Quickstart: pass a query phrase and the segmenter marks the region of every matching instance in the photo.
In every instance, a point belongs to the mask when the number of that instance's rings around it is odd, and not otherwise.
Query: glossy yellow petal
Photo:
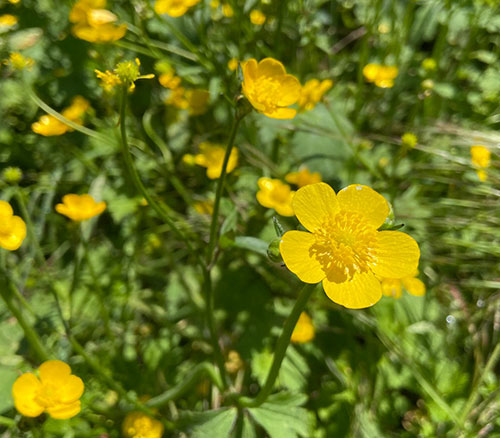
[[[402,280],[403,285],[407,292],[415,296],[421,296],[425,295],[426,291],[426,287],[425,285],[420,279],[412,277],[407,277]]]
[[[68,419],[73,417],[79,413],[81,409],[81,402],[78,400],[73,403],[67,404],[62,404],[47,408],[47,412],[52,418],[57,419]]]
[[[16,216],[12,216],[9,220],[9,229],[8,233],[0,233],[0,247],[4,247],[2,248],[13,251],[18,249],[21,245],[26,236],[26,224],[20,217]]]
[[[316,242],[315,236],[310,233],[299,231],[288,231],[282,237],[280,244],[280,252],[286,265],[289,270],[298,276],[300,280],[306,283],[317,283],[323,280],[326,275],[319,261],[315,258],[311,248]]]
[[[283,80],[280,84],[280,88],[278,96],[277,103],[280,106],[288,106],[293,104],[297,102],[300,96],[301,92],[301,85],[298,79],[294,75],[287,74]]]
[[[371,266],[372,271],[378,276],[386,278],[403,278],[412,275],[418,267],[420,252],[417,242],[411,237],[403,232],[395,231],[382,231],[377,233],[377,239],[375,256],[375,260]]]
[[[289,108],[274,108],[271,110],[267,111],[263,111],[263,114],[271,118],[284,120],[286,119],[290,119],[294,118],[297,112],[295,109]],[[253,105],[257,108],[258,110],[257,106]]]
[[[381,283],[382,287],[382,291],[385,296],[388,296],[393,298],[398,299],[401,297],[402,293],[402,283],[401,279],[382,279]]]
[[[64,378],[59,389],[59,398],[61,402],[67,404],[72,403],[79,399],[82,395],[84,391],[84,385],[83,380],[73,374]]]
[[[276,59],[270,58],[264,58],[259,62],[257,72],[258,76],[265,76],[276,77],[282,79],[286,75],[286,71],[282,63]]]
[[[384,197],[369,187],[364,185],[354,184],[356,185],[351,185],[341,190],[337,193],[338,202],[341,210],[346,211],[353,211],[362,214],[373,227],[378,228],[383,224],[389,213],[389,205]]]
[[[363,74],[367,81],[371,82],[375,81],[380,69],[380,65],[376,64],[367,64],[363,69]]]
[[[326,295],[334,302],[347,308],[358,309],[369,307],[379,301],[382,295],[382,291],[380,281],[371,273],[355,273],[352,280],[339,283],[332,282],[325,278],[322,283]]]
[[[256,59],[253,59],[253,58],[246,61],[241,62],[241,65],[244,78],[244,83],[248,81],[248,82],[252,82],[256,80],[257,74],[257,67],[258,65]]]
[[[292,204],[294,212],[301,224],[308,230],[313,232],[324,224],[327,219],[333,217],[339,210],[338,200],[333,189],[328,185],[324,183],[317,183],[308,185],[299,189],[296,193],[293,199]]]
[[[5,216],[9,217],[13,215],[13,210],[11,206],[8,202],[1,200],[0,201],[0,217]]]
[[[43,411],[45,409],[34,400],[41,387],[41,383],[35,375],[31,373],[25,373],[18,377],[12,386],[12,395],[14,400],[14,404],[16,408],[23,416],[34,417],[39,416]]]
[[[40,365],[39,370],[39,374],[42,384],[47,384],[56,382],[62,384],[69,377],[71,373],[71,369],[69,365],[61,361],[57,360],[49,360]]]

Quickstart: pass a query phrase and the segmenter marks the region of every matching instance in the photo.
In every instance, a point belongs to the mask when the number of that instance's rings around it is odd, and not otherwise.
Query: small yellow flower
[[[33,59],[29,57],[25,57],[25,56],[18,52],[11,52],[8,60],[4,61],[4,64],[9,65],[16,70],[31,69],[35,63]]]
[[[75,4],[70,12],[69,18],[70,22],[74,23],[72,30],[73,35],[80,39],[90,42],[94,42],[101,43],[117,41],[125,35],[127,28],[126,24],[118,25],[114,24],[119,18],[110,11],[105,9],[106,4],[106,0],[78,0]]]
[[[254,58],[241,63],[243,74],[242,92],[256,110],[271,118],[280,119],[292,119],[296,114],[296,110],[287,107],[297,102],[301,93],[301,85],[297,78],[287,73],[282,63],[272,58],[265,58],[258,63]]]
[[[172,89],[169,95],[165,101],[166,104],[173,106],[180,109],[188,109],[189,104],[185,96],[186,92],[185,87],[179,87]]]
[[[161,85],[166,88],[170,89],[174,89],[180,86],[181,80],[181,78],[175,75],[175,73],[172,68],[171,72],[166,72],[161,74],[158,79]]]
[[[265,177],[261,177],[258,181],[259,190],[256,195],[258,201],[263,207],[272,208],[279,214],[283,216],[293,216],[294,214],[292,206],[292,200],[295,194],[295,192],[291,190],[290,186],[277,179],[273,179]]]
[[[0,200],[0,247],[11,251],[16,250],[20,247],[26,235],[26,225],[21,217],[13,215],[13,209],[7,201]]]
[[[423,296],[426,292],[426,288],[424,283],[420,279],[416,278],[419,272],[416,272],[412,275],[399,279],[393,279],[383,278],[381,279],[382,291],[384,295],[398,299],[402,296],[402,288],[406,289],[407,292],[414,296]]]
[[[422,64],[421,64],[424,69],[428,71],[433,71],[436,69],[437,65],[436,61],[432,58],[425,58],[422,62]]]
[[[0,16],[0,30],[4,29],[2,28],[7,28],[15,26],[18,22],[18,18],[16,16],[9,14],[5,14]]]
[[[231,58],[233,59],[229,60],[227,65],[229,70],[232,71],[234,71],[238,69],[239,63],[237,58]]]
[[[426,90],[432,90],[434,87],[434,81],[431,79],[425,79],[421,84],[422,88],[423,88]]]
[[[75,122],[75,123],[82,124],[81,118],[85,112],[87,112],[90,107],[90,103],[86,99],[81,96],[75,96],[72,101],[71,105],[62,111],[62,115],[66,118]]]
[[[115,73],[108,70],[104,72],[98,71],[100,70],[95,70],[95,71],[97,78],[101,80],[100,85],[106,92],[109,92],[113,90],[115,86],[122,84],[120,79]]]
[[[50,360],[45,362],[39,367],[38,372],[39,378],[32,373],[25,373],[18,377],[14,383],[12,389],[12,393],[16,409],[23,415],[29,417],[36,417],[45,412],[55,419],[65,419],[72,418],[80,412],[81,406],[80,398],[84,390],[84,385],[81,379],[71,373],[71,368],[64,362],[57,360]]]
[[[291,338],[291,342],[296,343],[306,343],[314,339],[315,335],[315,328],[313,324],[311,319],[307,313],[302,312],[292,333]]]
[[[210,3],[210,7],[213,9],[217,9],[220,5],[220,1],[218,0],[211,0]]]
[[[9,167],[5,168],[2,175],[4,180],[8,183],[11,184],[15,184],[19,182],[22,178],[22,172],[20,168],[16,167]]]
[[[386,66],[372,63],[367,65],[363,68],[363,74],[368,82],[376,83],[374,84],[381,88],[391,88],[394,84],[394,80],[398,74],[398,68],[395,66]]]
[[[187,165],[189,166],[193,166],[196,164],[194,155],[190,154],[184,154],[182,158],[182,162]]]
[[[193,203],[193,207],[198,214],[202,215],[212,215],[213,213],[213,201],[209,200],[204,200],[206,201],[197,201]]]
[[[186,91],[184,95],[187,102],[187,108],[190,115],[199,115],[203,114],[207,111],[208,107],[209,99],[210,95],[207,90],[199,89],[191,89]]]
[[[299,107],[299,111],[305,111],[312,110],[321,100],[323,96],[333,85],[333,81],[329,80],[329,79],[321,81],[313,79],[308,81],[303,85],[301,89],[301,93],[300,97],[298,101]]]
[[[238,352],[234,350],[230,350],[232,351],[229,351],[227,360],[225,363],[225,367],[228,373],[233,374],[237,373],[239,370],[243,368],[244,364]]]
[[[319,172],[310,172],[306,166],[301,166],[298,172],[291,172],[285,175],[285,179],[288,183],[297,185],[299,188],[307,185],[317,183],[322,181],[322,178]]]
[[[225,17],[230,18],[234,16],[234,11],[231,5],[227,3],[223,3],[222,6],[222,12]]]
[[[21,0],[7,0],[10,2],[8,3],[15,4],[21,3],[20,2]]]
[[[408,132],[402,135],[401,140],[403,145],[406,146],[410,148],[414,148],[416,145],[418,141],[418,139],[416,135],[412,133]]]
[[[491,154],[490,150],[486,146],[480,145],[473,145],[470,149],[472,163],[477,169],[476,171],[479,179],[483,182],[487,180],[487,172],[484,170],[490,166]]]
[[[252,10],[250,13],[250,19],[251,23],[255,25],[260,26],[264,24],[266,20],[266,16],[259,10]]]
[[[126,85],[131,92],[135,89],[135,81],[142,79],[150,79],[154,78],[155,74],[140,75],[140,61],[137,57],[134,61],[129,60],[118,63],[112,72],[108,70],[104,72],[95,69],[96,76],[101,80],[101,85],[105,90],[109,92],[117,85]]]
[[[106,202],[96,202],[92,196],[88,194],[81,195],[73,194],[68,194],[63,196],[63,203],[57,204],[55,208],[57,212],[68,217],[69,218],[74,221],[81,221],[89,219],[102,213],[106,208]]]
[[[385,198],[369,187],[361,185],[351,185],[336,194],[330,186],[324,183],[317,183],[300,188],[295,195],[292,203],[294,212],[300,222],[309,232],[297,231],[288,231],[283,235],[280,245],[280,251],[286,266],[304,282],[312,284],[322,282],[324,291],[332,301],[345,307],[356,309],[368,307],[376,303],[382,297],[382,288],[379,278],[404,278],[411,275],[417,270],[420,254],[419,247],[415,240],[405,233],[397,231],[377,231],[389,214],[389,206]]]
[[[380,23],[377,28],[380,34],[386,34],[390,32],[391,28],[389,24],[385,23]]]
[[[199,146],[199,153],[194,156],[194,163],[207,169],[206,173],[209,179],[218,179],[221,174],[225,150],[223,146],[207,142],[202,142]],[[238,150],[234,147],[230,154],[227,166],[227,174],[233,171],[237,165],[238,161]]]
[[[156,14],[166,14],[172,17],[179,17],[183,15],[191,8],[197,4],[201,0],[157,0],[154,7]]]
[[[163,434],[164,428],[163,424],[159,421],[141,412],[129,412],[126,416],[122,425],[122,431],[125,438],[161,438]]]

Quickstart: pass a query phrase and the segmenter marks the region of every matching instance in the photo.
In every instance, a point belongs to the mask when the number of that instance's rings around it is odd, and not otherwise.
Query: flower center
[[[54,405],[58,403],[58,387],[53,384],[43,384],[38,392],[35,397],[35,401],[40,405],[44,407],[49,407]]]
[[[255,95],[257,96],[257,100],[266,106],[271,107],[276,107],[276,99],[278,95],[278,91],[280,87],[280,82],[274,78],[268,77],[262,77],[255,83]]]
[[[333,217],[328,219],[320,228],[315,231],[316,243],[311,246],[311,256],[316,258],[321,264],[329,280],[339,283],[352,279],[355,273],[369,272],[369,265],[374,262],[377,230],[370,225],[363,216],[355,212],[342,211]]]

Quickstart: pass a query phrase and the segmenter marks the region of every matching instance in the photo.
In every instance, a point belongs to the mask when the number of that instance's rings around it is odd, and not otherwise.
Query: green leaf
[[[188,425],[190,431],[189,438],[225,438],[229,436],[235,422],[237,411],[235,408],[224,408],[205,412],[191,412],[183,414],[182,422]]]
[[[254,237],[248,236],[237,236],[234,241],[234,246],[239,248],[246,249],[253,251],[262,255],[267,256],[268,243],[260,239]]]
[[[2,394],[2,397],[0,397],[0,414],[4,412],[13,407],[13,400],[11,394],[13,384],[18,374],[13,368],[7,367],[0,367],[0,394]]]

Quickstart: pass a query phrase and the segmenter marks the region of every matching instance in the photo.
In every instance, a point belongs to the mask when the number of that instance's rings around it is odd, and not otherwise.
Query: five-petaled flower
[[[259,190],[256,195],[259,204],[267,208],[273,208],[279,214],[283,216],[293,216],[294,214],[292,206],[292,202],[295,192],[291,190],[290,186],[277,179],[273,179],[265,177],[261,177],[258,181]]]
[[[102,213],[106,208],[106,202],[96,202],[92,196],[88,194],[79,195],[77,194],[68,194],[63,196],[63,203],[57,204],[55,208],[57,212],[77,222],[89,219]]]
[[[36,417],[45,412],[55,419],[67,419],[73,417],[79,413],[81,408],[80,398],[84,390],[84,384],[80,378],[72,374],[70,366],[63,362],[58,360],[50,360],[45,362],[39,367],[38,372],[39,377],[32,373],[25,373],[18,377],[14,383],[12,389],[12,393],[16,409],[23,415],[29,417]]]
[[[6,201],[0,200],[0,247],[12,251],[18,249],[26,236],[26,225],[22,218],[13,214],[13,210],[10,204]]]
[[[125,438],[161,438],[163,434],[164,428],[163,424],[159,421],[141,412],[134,411],[127,414],[122,425],[123,434]]]
[[[348,308],[364,308],[373,305],[381,298],[382,290],[379,278],[403,278],[411,275],[417,270],[420,254],[419,247],[415,240],[407,234],[397,231],[377,231],[389,214],[389,206],[385,198],[369,187],[362,185],[352,185],[342,190],[336,195],[333,189],[325,183],[318,183],[303,187],[297,191],[292,202],[294,212],[300,222],[309,232],[297,231],[288,231],[283,235],[280,245],[280,251],[286,266],[304,282],[312,284],[322,282],[324,291],[331,300]]]
[[[243,74],[242,92],[256,110],[271,118],[280,119],[292,119],[296,114],[297,110],[287,107],[296,103],[300,97],[301,89],[301,84],[297,78],[287,73],[282,63],[272,58],[265,58],[258,63],[254,58],[241,63]]]
[[[314,339],[315,335],[315,328],[310,317],[306,312],[302,312],[292,333],[291,338],[291,342],[296,343],[306,343]]]
[[[199,153],[193,157],[188,154],[184,157],[184,161],[187,162],[192,158],[192,162],[207,169],[206,173],[209,179],[217,179],[220,177],[225,153],[225,149],[223,146],[207,142],[202,142],[199,146]],[[230,154],[226,170],[227,173],[233,172],[238,163],[238,149],[233,148]]]
[[[301,94],[298,103],[299,107],[299,111],[308,111],[313,109],[321,100],[323,96],[333,85],[333,81],[329,79],[326,79],[320,82],[318,79],[311,79],[304,84],[301,89]]]
[[[398,74],[398,68],[395,66],[388,66],[372,63],[366,65],[363,69],[363,74],[366,80],[369,82],[375,83],[376,86],[382,88],[391,88],[394,84],[394,80]]]
[[[315,172],[310,172],[306,166],[301,166],[298,172],[291,172],[285,175],[285,179],[288,183],[297,185],[299,188],[311,184],[317,183],[322,181],[321,173]]]
[[[189,9],[201,1],[199,0],[157,0],[154,7],[156,14],[166,14],[173,17],[179,17],[185,14]]]
[[[409,294],[415,296],[423,296],[426,292],[426,288],[424,283],[420,279],[416,278],[419,272],[414,272],[412,275],[399,279],[382,278],[381,281],[382,287],[382,291],[384,295],[397,299],[401,298],[403,286]]]

